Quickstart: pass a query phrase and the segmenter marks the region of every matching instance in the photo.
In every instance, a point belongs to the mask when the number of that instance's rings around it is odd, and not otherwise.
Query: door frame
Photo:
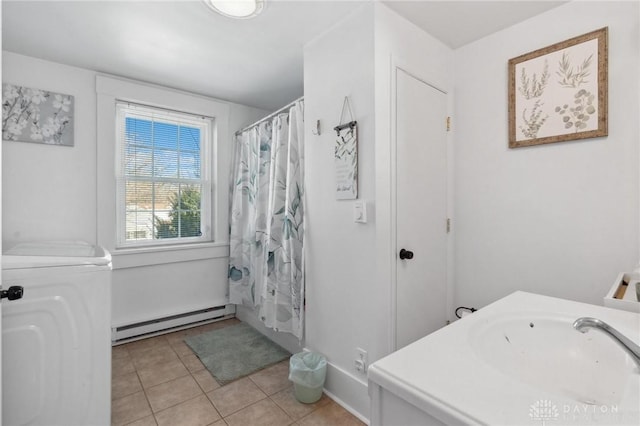
[[[397,122],[396,118],[397,106],[397,84],[398,72],[403,72],[429,86],[441,92],[446,96],[447,104],[446,115],[451,116],[452,106],[452,95],[447,89],[447,85],[422,70],[417,66],[402,58],[392,55],[390,63],[390,112],[389,157],[389,224],[388,228],[389,232],[387,239],[390,249],[388,260],[389,270],[389,310],[390,314],[389,323],[389,353],[397,350],[397,337],[396,333],[397,319],[397,300],[396,296],[397,286],[397,182]],[[448,321],[450,320],[453,307],[453,274],[452,261],[453,249],[452,238],[453,232],[449,232],[447,240],[446,252],[446,286],[447,286],[445,303]],[[446,138],[447,150],[446,165],[447,169],[446,184],[447,203],[446,210],[448,218],[452,218],[453,207],[452,190],[452,138],[452,132],[448,131]]]
[[[0,288],[2,288],[2,218],[2,154],[4,142],[3,141],[1,146],[0,144]],[[0,426],[2,426],[2,402],[3,398],[2,391],[2,310],[0,304]],[[0,81],[2,81],[2,56],[0,53]],[[2,18],[2,9],[0,6],[0,23]],[[1,40],[0,43],[1,46]]]

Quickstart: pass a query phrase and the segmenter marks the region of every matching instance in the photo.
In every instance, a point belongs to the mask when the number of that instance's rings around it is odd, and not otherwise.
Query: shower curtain
[[[244,131],[236,137],[232,162],[230,228],[229,293],[231,303],[250,306],[257,310],[259,317],[266,326],[282,332],[290,332],[301,340],[303,331],[304,303],[304,270],[303,247],[304,238],[303,173],[303,101],[297,101],[287,110]]]

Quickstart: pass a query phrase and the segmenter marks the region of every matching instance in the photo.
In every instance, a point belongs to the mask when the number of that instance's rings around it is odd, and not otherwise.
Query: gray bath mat
[[[199,335],[186,337],[184,341],[189,346],[218,382],[222,385],[288,358],[291,354],[248,325],[242,323],[207,332]]]

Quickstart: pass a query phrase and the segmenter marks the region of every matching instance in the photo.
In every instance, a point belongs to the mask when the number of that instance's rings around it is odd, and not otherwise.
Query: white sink
[[[629,355],[613,340],[601,331],[593,329],[583,334],[572,328],[573,321],[581,317],[593,317],[603,320],[637,344],[640,340],[640,314],[522,292],[516,292],[373,363],[368,370],[372,425],[400,424],[541,425],[629,425],[640,425],[640,371]]]
[[[543,391],[570,399],[585,404],[599,406],[611,406],[621,403],[627,384],[637,381],[638,372],[635,362],[610,337],[595,329],[584,334],[577,331],[572,327],[575,317],[531,311],[496,315],[485,317],[469,328],[470,344],[477,356],[501,373],[531,385]]]

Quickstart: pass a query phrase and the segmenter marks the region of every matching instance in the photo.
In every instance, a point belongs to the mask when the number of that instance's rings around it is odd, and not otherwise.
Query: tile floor
[[[360,426],[364,424],[325,395],[315,404],[301,404],[294,399],[292,384],[288,379],[288,360],[287,360],[221,387],[182,339],[186,336],[196,334],[238,323],[235,318],[165,335],[138,341],[114,347],[112,353],[112,425],[224,426],[301,425]]]

